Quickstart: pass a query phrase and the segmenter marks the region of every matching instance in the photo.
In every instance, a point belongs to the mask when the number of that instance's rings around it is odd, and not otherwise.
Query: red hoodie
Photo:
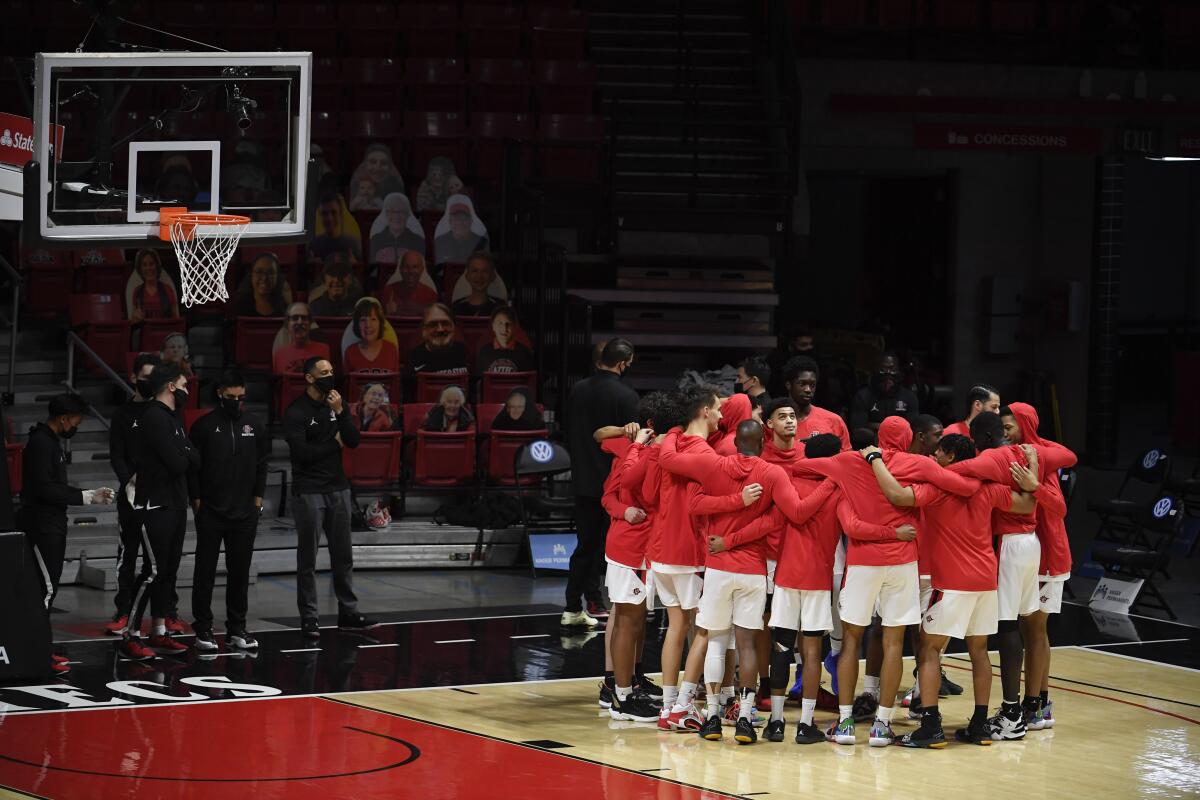
[[[734,440],[734,436],[737,426],[743,421],[752,418],[753,406],[749,396],[745,394],[739,393],[724,399],[720,407],[721,418],[718,424],[718,430],[708,437],[708,443],[718,453],[724,455],[731,455],[737,452]]]
[[[712,516],[710,534],[724,537],[727,550],[708,556],[707,566],[718,570],[748,574],[766,574],[766,548],[763,540],[770,529],[767,525],[758,525],[751,535],[740,530],[765,515],[773,503],[786,518],[800,525],[819,509],[832,487],[814,493],[802,501],[796,493],[786,473],[779,467],[756,457],[739,454],[724,456],[696,448],[684,449],[687,440],[699,437],[681,436],[674,430],[663,442],[660,459],[663,470],[702,485],[703,493],[693,498],[695,504],[707,498],[711,501],[736,495],[748,483],[760,483],[763,488],[763,496],[755,503],[746,508],[737,498],[738,509]]]
[[[796,443],[793,438],[793,448],[784,450],[775,446],[774,437],[769,430],[764,430],[765,438],[761,458],[766,462],[780,466],[791,477],[796,463],[805,457],[802,444]],[[767,533],[767,559],[778,561],[780,557],[781,541],[785,533],[785,526],[780,524]],[[810,479],[804,479],[804,483],[800,483],[799,479],[793,478],[793,486],[801,497],[806,497],[815,487],[817,482]]]
[[[661,564],[702,569],[705,563],[707,550],[707,516],[692,517],[688,509],[688,485],[691,479],[666,471],[664,460],[669,442],[672,453],[696,454],[717,458],[715,453],[705,440],[696,436],[680,436],[679,429],[673,429],[658,448],[658,461],[648,465],[642,491],[643,497],[657,497],[658,509],[651,533],[648,555],[651,561]]]
[[[1065,525],[1066,505],[1056,470],[1046,471],[1042,478],[1042,487],[1037,496],[1036,527],[1041,547],[1041,560],[1039,571],[1042,578],[1070,574],[1072,562],[1069,538]],[[1056,448],[1067,449],[1038,435],[1039,420],[1036,410],[1030,405],[1018,402],[1009,406],[1022,433],[1022,442],[1052,451]]]
[[[963,435],[969,439],[971,438],[970,434],[969,427],[965,421],[959,421],[946,426],[943,430],[943,436],[954,434]]]
[[[628,507],[643,508],[631,490],[623,486],[622,477],[638,458],[630,455],[643,450],[642,446],[632,444],[623,436],[605,440],[601,445],[601,449],[614,456],[610,473],[604,484],[601,503],[610,516],[610,524],[606,538],[605,553],[607,559],[634,569],[642,569],[651,528],[649,510],[645,521],[634,525],[630,524],[624,516]]]
[[[851,450],[851,443],[849,433],[845,423],[839,415],[815,405],[811,405],[808,416],[802,419],[799,418],[799,409],[796,409],[798,415],[796,437],[797,446],[801,449],[800,458],[804,458],[803,449],[803,440],[819,434],[830,433],[838,436],[842,443],[842,451]]]
[[[847,528],[844,515],[838,514],[848,538],[847,566],[860,565],[876,566],[905,564],[916,561],[918,557],[916,541],[906,542],[895,539],[894,529],[908,523],[920,529],[920,514],[916,509],[894,507],[883,494],[871,468],[858,452],[845,452],[830,458],[804,460],[796,469],[810,475],[828,477],[837,483],[843,494],[847,510],[869,525],[891,529],[890,538],[865,537]],[[932,459],[906,452],[912,440],[911,426],[903,417],[888,417],[882,421],[878,434],[879,445],[888,469],[900,484],[929,483],[955,495],[968,496],[979,490],[979,481],[965,479],[942,468]]]

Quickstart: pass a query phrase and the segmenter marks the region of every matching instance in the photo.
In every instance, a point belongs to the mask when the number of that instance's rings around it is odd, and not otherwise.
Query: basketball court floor
[[[823,793],[926,797],[936,793],[975,797],[1184,797],[1200,795],[1200,629],[1157,620],[1096,614],[1079,605],[1067,605],[1051,632],[1056,642],[1051,681],[1056,728],[1028,734],[1027,740],[984,747],[952,744],[941,752],[867,748],[827,744],[759,743],[749,747],[659,731],[652,725],[613,722],[595,703],[603,635],[560,629],[556,609],[534,605],[468,610],[440,619],[437,613],[382,615],[386,622],[366,636],[326,628],[319,643],[304,640],[281,619],[278,630],[261,632],[258,656],[160,658],[146,664],[117,660],[112,642],[87,638],[65,644],[73,673],[54,684],[0,686],[0,798],[388,798],[401,797],[464,798],[778,798]],[[967,719],[970,695],[941,701],[948,729]],[[969,687],[966,657],[951,653],[945,662],[950,675]],[[648,643],[647,669],[657,668],[657,643]],[[916,726],[898,714],[897,734]],[[817,712],[817,724],[831,723],[833,714]]]

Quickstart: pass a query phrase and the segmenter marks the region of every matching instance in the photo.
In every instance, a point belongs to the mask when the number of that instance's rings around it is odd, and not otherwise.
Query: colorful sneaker
[[[856,743],[855,728],[855,719],[848,717],[835,724],[830,726],[826,733],[825,738],[829,741],[844,745],[853,745]]]
[[[940,723],[927,724],[923,722],[916,730],[907,734],[900,739],[900,743],[905,747],[913,748],[942,749],[946,747],[948,743]]]
[[[1026,729],[1033,731],[1039,731],[1045,729],[1045,724],[1041,709],[1040,708],[1034,711],[1023,709],[1023,713]]]
[[[1054,719],[1052,715],[1052,701],[1047,701],[1041,710],[1044,729],[1049,729],[1054,727]]]
[[[798,723],[795,736],[795,742],[798,744],[812,744],[826,741],[826,736],[814,725],[810,723]]]
[[[722,721],[720,715],[715,715],[705,720],[698,732],[701,738],[710,741],[719,741],[722,737]]]
[[[788,698],[796,703],[800,703],[803,686],[803,678],[802,669],[797,664],[795,683],[788,692]]]
[[[920,702],[919,689],[915,684],[904,696],[900,704],[905,708],[920,707]]]
[[[686,709],[679,711],[672,710],[667,717],[668,724],[667,729],[679,732],[698,732],[703,726],[705,721],[703,717],[699,715],[692,706]]]
[[[104,631],[106,635],[121,636],[128,622],[128,615],[116,615],[111,622],[104,626]]]
[[[669,720],[670,716],[670,711],[667,709],[661,709],[657,719],[657,725],[658,729],[666,731],[672,731],[673,729],[670,724]]]
[[[837,671],[839,658],[832,651],[825,656],[823,663],[826,670],[831,675],[831,690],[834,695],[837,695],[839,690],[838,675]]]
[[[992,743],[991,733],[987,719],[981,723],[969,723],[967,727],[956,730],[955,735],[955,740],[961,743],[974,744],[984,746],[990,746]]]
[[[123,638],[119,646],[119,652],[127,659],[137,661],[144,661],[154,659],[157,655],[142,643],[141,639],[136,637]]]
[[[614,720],[648,723],[655,722],[658,718],[658,711],[648,701],[646,695],[632,694],[622,702],[614,692],[609,710],[610,717]]]
[[[816,709],[824,711],[838,711],[839,705],[837,696],[821,686],[818,690]]]
[[[1003,709],[987,721],[992,741],[1003,741],[1022,740],[1026,734],[1026,727],[1023,713],[1017,708],[1015,717],[1007,715]]]
[[[165,618],[165,627],[168,635],[177,634],[186,634],[188,630],[187,626],[176,614]]]
[[[739,701],[736,697],[725,703],[721,716],[724,725],[732,727],[736,725],[739,718]]]
[[[606,709],[610,709],[612,705],[612,701],[614,696],[614,691],[603,679],[599,686],[599,692],[598,703],[601,708]]]
[[[736,724],[734,738],[740,745],[748,745],[757,742],[757,735],[750,719],[746,717],[741,717]]]
[[[769,714],[772,709],[771,700],[769,694],[757,694],[755,702],[755,710],[761,712]]]
[[[774,742],[783,742],[785,734],[785,723],[783,719],[769,721],[764,732],[763,738],[767,741]]]
[[[876,719],[872,725],[869,734],[869,745],[872,747],[885,747],[894,743],[896,738],[891,728],[890,723],[886,723]]]
[[[864,692],[854,699],[852,714],[855,720],[861,722],[866,722],[874,719],[878,706],[878,699],[870,693]]]
[[[148,644],[149,648],[162,655],[180,655],[187,652],[188,646],[174,640],[168,635],[155,635],[149,638]]]
[[[964,691],[963,687],[949,679],[943,668],[941,672],[941,683],[938,696],[942,697],[962,695]]]

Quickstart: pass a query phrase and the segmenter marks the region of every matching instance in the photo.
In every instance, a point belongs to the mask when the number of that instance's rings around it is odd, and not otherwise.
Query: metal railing
[[[87,345],[85,341],[73,330],[67,330],[67,358],[66,379],[61,383],[69,390],[75,393],[75,372],[76,350],[80,350],[82,354],[88,357],[113,384],[128,394],[133,395],[133,389],[121,376]],[[88,403],[89,412],[107,429],[111,428],[110,421],[92,406]]]
[[[15,400],[15,381],[18,345],[19,327],[20,291],[23,279],[19,272],[12,266],[4,256],[0,254],[0,270],[7,274],[12,283],[12,301],[11,334],[9,349],[9,369],[7,390],[4,394],[2,402],[6,405],[12,405]]]

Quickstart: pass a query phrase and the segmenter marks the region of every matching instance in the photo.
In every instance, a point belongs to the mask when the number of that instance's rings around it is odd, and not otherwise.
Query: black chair
[[[1128,543],[1106,542],[1098,541],[1093,544],[1092,557],[1113,577],[1143,579],[1143,586],[1131,606],[1131,610],[1141,607],[1165,611],[1171,620],[1176,620],[1177,616],[1155,583],[1156,579],[1169,577],[1166,571],[1170,558],[1171,546],[1181,527],[1185,514],[1184,503],[1175,495],[1165,494],[1141,510],[1133,521],[1139,535],[1148,543],[1144,546]]]
[[[1140,538],[1140,526],[1135,522],[1162,491],[1169,477],[1170,459],[1167,453],[1157,448],[1152,448],[1137,458],[1126,471],[1125,476],[1114,498],[1090,500],[1088,506],[1100,519],[1100,526],[1096,535],[1096,539],[1137,544],[1150,544],[1145,540]],[[1150,501],[1137,499],[1125,495],[1132,482],[1150,487]]]
[[[535,476],[547,479],[571,470],[571,456],[564,447],[547,439],[539,439],[521,446],[515,453],[513,470],[516,480],[516,489],[521,509],[520,522],[523,538],[530,561],[531,574],[536,577],[532,548],[529,536],[531,528],[557,528],[565,524],[573,525],[574,502],[572,498],[554,496],[552,491],[543,492],[539,490],[535,496],[527,498],[524,494],[525,482],[521,479]],[[530,501],[528,509],[526,500]]]

